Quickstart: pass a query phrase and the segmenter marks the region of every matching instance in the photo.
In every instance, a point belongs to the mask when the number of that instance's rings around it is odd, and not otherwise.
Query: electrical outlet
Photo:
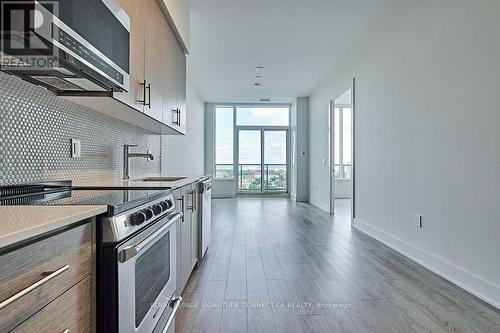
[[[71,139],[71,157],[74,158],[81,158],[81,141],[77,139]]]
[[[415,215],[414,218],[414,223],[416,227],[421,228],[423,227],[423,222],[422,224],[423,218],[422,220],[422,215]]]

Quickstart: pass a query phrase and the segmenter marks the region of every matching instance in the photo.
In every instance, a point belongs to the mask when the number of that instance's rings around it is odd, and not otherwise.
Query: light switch
[[[77,139],[71,139],[71,157],[74,158],[81,158],[81,141]]]

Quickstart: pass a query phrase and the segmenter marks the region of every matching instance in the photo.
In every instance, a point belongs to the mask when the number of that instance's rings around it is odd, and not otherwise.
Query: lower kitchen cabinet
[[[193,270],[197,263],[198,258],[198,207],[197,184],[191,184],[178,189],[173,192],[176,200],[176,210],[183,213],[183,217],[177,229],[177,293],[181,294],[185,287]]]
[[[94,256],[92,241],[93,224],[90,219],[88,223],[22,247],[10,251],[0,255],[0,299],[1,303],[0,312],[0,332],[87,332],[91,330],[93,317],[92,306],[92,275]]]

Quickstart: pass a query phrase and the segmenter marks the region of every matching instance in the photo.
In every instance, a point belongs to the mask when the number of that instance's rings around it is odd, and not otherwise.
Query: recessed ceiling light
[[[260,72],[264,70],[264,66],[256,66],[256,68],[255,68],[257,72]]]
[[[271,100],[271,98],[260,98],[260,101],[263,102],[270,102]]]

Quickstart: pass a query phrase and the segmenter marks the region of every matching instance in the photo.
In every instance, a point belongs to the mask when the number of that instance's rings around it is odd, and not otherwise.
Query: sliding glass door
[[[262,146],[261,139],[262,135],[260,130],[238,130],[238,191],[257,192],[262,192]]]
[[[275,191],[287,191],[288,170],[287,169],[287,154],[288,130],[263,130],[264,135],[264,140],[263,144],[264,150],[264,156],[263,173],[264,177],[263,184],[263,189],[268,192]]]
[[[238,193],[252,193],[256,194],[265,193],[286,193],[288,190],[288,156],[289,146],[288,129],[276,128],[266,128],[251,126],[253,127],[237,127],[237,160],[238,188]]]

